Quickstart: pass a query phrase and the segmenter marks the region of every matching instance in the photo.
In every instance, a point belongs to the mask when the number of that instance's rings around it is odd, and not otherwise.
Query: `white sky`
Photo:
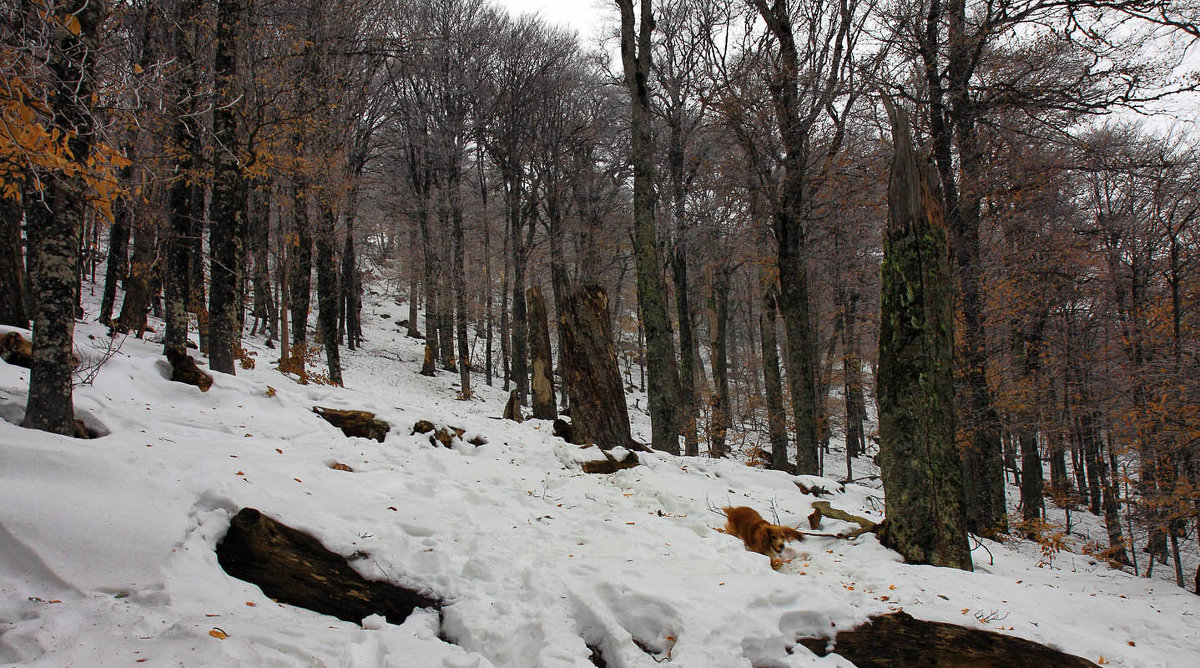
[[[499,5],[507,7],[513,15],[536,12],[549,22],[563,24],[576,30],[585,39],[592,37],[608,11],[608,7],[613,5],[612,0],[497,0]]]

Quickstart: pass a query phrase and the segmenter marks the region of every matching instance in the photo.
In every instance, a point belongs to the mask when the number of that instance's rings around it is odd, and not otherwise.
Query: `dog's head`
[[[770,540],[770,549],[775,554],[780,554],[786,545],[786,542],[803,540],[803,535],[799,533],[795,528],[772,525],[768,527],[768,533]]]

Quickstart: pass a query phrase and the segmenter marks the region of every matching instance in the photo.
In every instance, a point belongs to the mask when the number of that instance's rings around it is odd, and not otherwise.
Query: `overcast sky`
[[[508,7],[513,15],[536,12],[549,22],[563,24],[577,30],[585,39],[593,36],[596,27],[601,21],[608,9],[613,4],[612,0],[498,0],[498,4]]]

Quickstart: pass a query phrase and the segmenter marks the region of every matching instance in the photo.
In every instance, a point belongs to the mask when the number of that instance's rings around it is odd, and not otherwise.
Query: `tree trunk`
[[[531,352],[532,370],[532,417],[553,420],[558,414],[553,382],[553,358],[549,333],[545,298],[538,286],[532,286],[526,292],[526,298],[529,314],[529,347]]]
[[[660,271],[661,266],[655,224],[654,152],[648,83],[651,69],[653,19],[650,0],[641,0],[637,34],[632,0],[618,0],[621,17],[621,50],[625,83],[631,99],[631,156],[634,174],[634,250],[641,318],[646,337],[649,384],[648,398],[652,429],[652,447],[679,455],[677,416],[680,410],[678,369],[674,360],[674,342],[666,301],[666,291]]]
[[[888,198],[889,217],[884,236],[884,260],[881,272],[881,317],[877,389],[880,419],[880,468],[885,491],[889,540],[908,562],[972,570],[962,503],[963,489],[955,436],[953,358],[953,287],[946,225],[934,180],[913,151],[907,114],[884,98],[892,123],[895,148]]]
[[[684,439],[684,453],[689,456],[697,456],[699,452],[697,420],[698,411],[695,382],[695,370],[696,364],[694,331],[689,300],[688,271],[686,249],[681,240],[680,246],[673,255],[672,264],[676,289],[676,308],[680,331],[679,335],[680,361],[679,375],[680,379],[681,429]]]
[[[215,142],[213,189],[209,310],[209,357],[211,370],[235,374],[235,360],[240,350],[241,331],[237,327],[242,306],[241,275],[245,231],[246,191],[239,155],[241,146],[235,107],[239,104],[235,88],[237,80],[238,33],[243,11],[243,0],[218,0],[215,48],[214,73],[219,102],[213,113],[213,131]]]
[[[511,260],[513,264],[511,296],[512,302],[510,320],[511,334],[511,377],[517,391],[521,406],[525,406],[529,388],[527,314],[524,296],[525,288],[525,249],[522,231],[525,223],[520,185],[518,180],[511,186],[509,196],[510,240],[512,252]]]
[[[732,424],[728,371],[728,330],[729,308],[730,270],[726,267],[720,267],[714,270],[710,308],[713,315],[712,332],[712,374],[714,385],[712,415],[709,432],[709,453],[712,458],[728,457],[729,449],[726,440],[728,431]]]
[[[97,321],[106,325],[112,325],[112,313],[114,308],[118,282],[125,282],[128,272],[128,247],[130,235],[130,204],[127,197],[117,197],[112,206],[113,220],[110,227],[105,279],[100,310]],[[125,167],[121,172],[120,182],[128,183],[131,171]]]
[[[453,257],[452,262],[455,315],[455,332],[458,354],[458,366],[460,377],[460,397],[465,400],[472,397],[470,353],[467,328],[465,259],[466,250],[464,240],[463,217],[461,198],[461,186],[457,169],[454,168],[450,188],[450,210],[453,240]]]
[[[72,374],[74,370],[73,337],[78,293],[80,237],[86,199],[84,179],[79,175],[55,175],[47,181],[45,202],[31,202],[26,211],[37,212],[29,221],[29,278],[36,306],[34,310],[29,389],[23,426],[65,435],[76,434],[72,394]],[[50,19],[60,26],[73,17],[80,31],[54,30],[48,65],[53,76],[50,108],[54,128],[66,133],[72,159],[83,172],[87,173],[93,132],[92,101],[93,89],[92,74],[98,49],[98,32],[105,13],[105,2],[93,0],[72,0],[54,6]]]
[[[307,184],[298,179],[293,182],[292,201],[292,233],[288,242],[289,284],[288,288],[290,307],[291,335],[291,362],[303,379],[307,338],[307,325],[311,302],[312,260],[313,242],[308,210]]]
[[[561,316],[563,321],[564,381],[572,401],[572,436],[575,443],[596,445],[605,450],[631,444],[630,425],[624,390],[614,352],[608,320],[607,298],[602,288],[595,285],[585,285],[566,298]]]
[[[151,299],[151,281],[154,270],[155,250],[157,243],[157,233],[155,222],[143,214],[133,227],[136,227],[133,248],[125,281],[125,294],[115,328],[119,332],[136,332],[140,337],[147,324],[147,315]],[[148,207],[142,206],[138,209],[145,212]]]
[[[271,288],[269,261],[270,247],[270,205],[271,189],[269,183],[260,182],[256,190],[250,223],[249,238],[253,263],[253,287],[255,328],[261,323],[261,330],[270,340],[278,336],[278,321],[275,315],[277,311]]]
[[[318,306],[318,326],[326,356],[328,378],[331,384],[341,387],[343,383],[337,332],[338,304],[338,277],[334,246],[336,216],[332,202],[325,200],[333,195],[323,192],[320,197],[318,228],[315,236],[317,256]]]
[[[775,470],[787,471],[791,469],[787,456],[788,437],[787,437],[785,408],[783,403],[780,365],[778,356],[776,311],[774,282],[764,278],[763,312],[761,316],[761,340],[765,393],[769,434],[771,446],[771,468]]]
[[[844,327],[842,331],[843,345],[843,388],[845,403],[845,429],[847,460],[847,479],[853,479],[852,466],[853,457],[865,454],[865,429],[866,411],[862,375],[862,363],[857,332],[858,316],[857,311],[860,295],[857,291],[850,291],[843,300]]]
[[[30,313],[26,307],[25,298],[27,292],[25,262],[25,256],[21,235],[23,213],[19,199],[0,197],[0,287],[0,324],[23,328],[27,328],[30,323]],[[111,313],[111,299],[108,306]]]

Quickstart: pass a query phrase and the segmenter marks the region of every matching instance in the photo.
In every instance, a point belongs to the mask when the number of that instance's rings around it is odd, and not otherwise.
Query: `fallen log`
[[[390,424],[383,420],[376,418],[374,413],[358,410],[348,410],[336,409],[314,406],[313,411],[332,425],[342,430],[347,437],[355,436],[374,439],[382,443],[390,429]]]
[[[371,615],[381,615],[393,624],[400,624],[417,608],[441,609],[441,602],[424,593],[404,588],[389,582],[367,580],[351,567],[345,557],[328,550],[313,536],[278,522],[251,508],[243,508],[232,518],[228,533],[217,545],[216,551],[219,564],[229,575],[256,585],[269,597],[278,602],[296,606],[356,623]]]
[[[833,651],[859,668],[898,668],[912,666],[925,666],[987,668],[1010,668],[1014,666],[1028,666],[1078,668],[1095,667],[1092,662],[1022,638],[945,623],[919,620],[903,612],[874,617],[869,623],[851,630],[838,633],[831,644],[828,638],[802,639],[797,642],[822,658]]]
[[[864,533],[877,531],[879,524],[860,516],[854,515],[832,507],[828,501],[817,501],[812,503],[813,511],[808,517],[810,529],[818,529],[823,516],[858,524],[860,528],[853,530],[840,538],[853,539]]]
[[[580,464],[585,473],[594,474],[602,474],[613,473],[618,471],[635,467],[641,463],[635,451],[629,450],[625,456],[619,460],[612,455],[607,451],[602,449],[598,451],[606,458],[602,460],[585,461]]]

